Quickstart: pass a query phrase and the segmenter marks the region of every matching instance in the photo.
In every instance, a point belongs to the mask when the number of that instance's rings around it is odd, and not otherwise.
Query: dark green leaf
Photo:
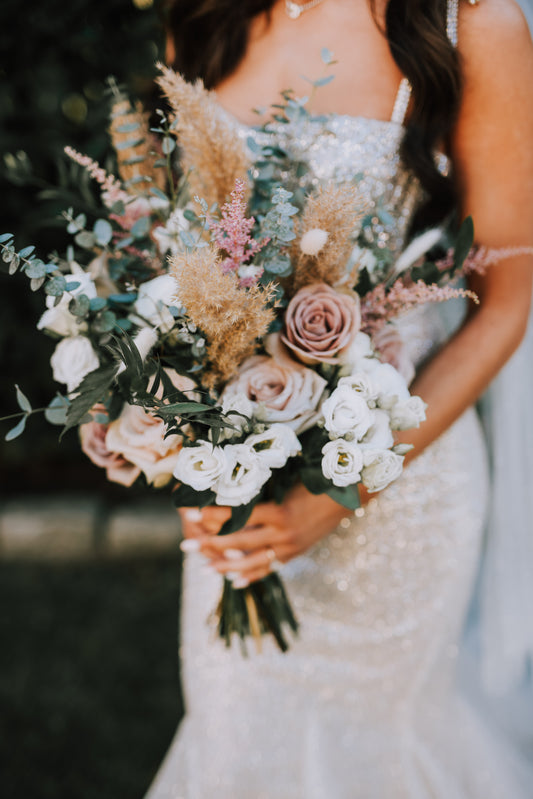
[[[113,382],[117,371],[117,364],[99,368],[89,373],[83,380],[76,390],[78,395],[72,400],[67,413],[67,421],[61,435],[63,436],[67,430],[79,424],[92,407],[103,400],[109,388]]]
[[[305,487],[313,494],[319,494],[326,493],[331,486],[331,482],[325,478],[320,467],[316,468],[310,467],[303,467],[300,471],[300,478]]]
[[[332,499],[350,510],[355,510],[360,507],[360,499],[357,485],[350,486],[342,487],[331,486],[326,492]]]
[[[474,241],[474,227],[472,217],[468,216],[463,222],[458,233],[455,246],[454,259],[454,265],[456,269],[460,269],[469,253]]]
[[[226,535],[240,530],[243,528],[250,517],[253,510],[258,501],[259,497],[255,497],[249,504],[233,507],[230,519],[225,522],[219,532],[219,535]]]
[[[172,492],[172,500],[175,507],[204,507],[208,505],[214,504],[215,495],[213,491],[209,490],[203,491],[197,491],[190,486],[183,483]]]

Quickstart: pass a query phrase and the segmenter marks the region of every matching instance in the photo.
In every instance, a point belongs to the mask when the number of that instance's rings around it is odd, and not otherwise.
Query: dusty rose
[[[405,344],[397,327],[392,323],[385,326],[374,335],[373,342],[375,348],[379,354],[381,361],[391,364],[402,376],[408,385],[411,383],[415,375],[415,368],[406,350]]]
[[[105,469],[108,480],[130,487],[141,473],[141,469],[128,461],[120,454],[109,450],[106,445],[106,437],[108,425],[93,421],[80,426],[81,449],[95,465]]]
[[[274,335],[269,337],[267,343],[268,350],[273,356],[253,356],[245,360],[241,366],[238,374],[226,387],[221,398],[221,403],[225,404],[234,396],[243,394],[251,401],[254,417],[273,423],[279,422],[288,424],[297,434],[313,425],[318,417],[317,408],[322,394],[326,386],[326,381],[314,371],[303,366],[289,358],[278,337]]]
[[[337,363],[339,353],[350,345],[358,332],[361,322],[359,297],[353,293],[342,293],[336,291],[326,284],[316,284],[305,287],[297,292],[289,304],[285,316],[285,328],[282,338],[284,342],[303,363],[314,363],[318,362]]]

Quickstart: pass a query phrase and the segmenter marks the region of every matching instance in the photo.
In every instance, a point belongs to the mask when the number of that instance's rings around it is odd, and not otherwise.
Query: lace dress
[[[285,565],[281,573],[301,625],[301,633],[285,656],[266,640],[263,654],[243,659],[238,645],[228,650],[205,623],[220,594],[221,576],[204,573],[200,556],[188,555],[185,562],[181,644],[186,716],[146,799],[451,799],[526,799],[533,796],[533,771],[483,724],[456,689],[455,672],[459,638],[477,569],[488,490],[486,450],[476,414],[472,408],[406,468],[401,478],[354,514],[347,512],[339,527],[302,556]],[[295,159],[308,161],[314,185],[355,179],[369,202],[388,210],[388,221],[376,232],[383,246],[399,249],[421,190],[415,178],[402,167],[398,153],[410,88],[403,81],[391,122],[335,115],[302,125],[273,125],[269,135],[279,140]],[[413,362],[420,364],[444,341],[445,333],[435,308],[406,316],[400,328]],[[247,128],[241,135],[261,135]]]

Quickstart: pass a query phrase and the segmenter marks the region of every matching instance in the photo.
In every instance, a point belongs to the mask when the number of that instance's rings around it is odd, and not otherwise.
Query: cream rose
[[[89,339],[84,336],[71,336],[61,340],[57,345],[50,361],[53,371],[53,376],[56,381],[66,384],[69,393],[77,388],[85,376],[99,367],[99,359]]]
[[[363,483],[369,492],[376,492],[382,490],[401,475],[403,468],[403,457],[395,453],[389,449],[382,450],[378,449],[365,449],[363,452],[363,459],[364,467],[361,473],[361,478]]]
[[[359,330],[361,319],[359,297],[354,293],[342,293],[336,291],[326,284],[315,284],[305,287],[297,292],[288,305],[285,316],[285,328],[281,339],[294,353],[298,359],[305,363],[338,363],[340,352],[351,344]]]
[[[271,471],[258,456],[256,452],[246,444],[239,444],[235,445],[228,445],[223,449],[226,460],[226,468],[218,480],[215,487],[216,495],[216,503],[219,505],[236,506],[249,503],[252,499],[258,495],[262,487],[270,477]]]
[[[236,377],[226,387],[221,398],[223,407],[235,396],[244,394],[251,403],[254,416],[269,423],[286,422],[297,434],[312,426],[318,417],[317,407],[326,385],[326,381],[314,371],[305,367],[289,358],[283,351],[277,338],[272,335],[267,343],[270,352],[275,353],[275,357],[263,356],[252,356],[243,362]]]
[[[356,440],[360,440],[372,425],[372,417],[371,412],[364,397],[348,385],[340,385],[333,392],[329,398],[322,403],[322,412],[324,419],[324,424],[327,431],[334,436],[343,436],[351,433]]]
[[[167,484],[171,478],[182,444],[182,436],[174,435],[165,437],[166,426],[163,421],[148,413],[142,407],[126,404],[119,418],[109,424],[105,443],[109,451],[119,454],[139,468],[146,478],[148,483],[158,488]]]
[[[335,486],[342,487],[355,484],[361,480],[361,470],[363,466],[363,457],[361,448],[357,444],[341,439],[337,439],[326,443],[322,449],[322,471],[325,477],[331,480]]]
[[[289,458],[296,456],[301,449],[300,443],[295,433],[289,426],[282,424],[273,424],[264,431],[247,437],[244,444],[254,450],[261,462],[268,468],[279,468],[283,467]]]
[[[182,448],[176,460],[173,474],[176,479],[200,491],[211,489],[217,481],[229,467],[227,461],[224,448],[216,446],[207,441],[199,440],[194,446]]]

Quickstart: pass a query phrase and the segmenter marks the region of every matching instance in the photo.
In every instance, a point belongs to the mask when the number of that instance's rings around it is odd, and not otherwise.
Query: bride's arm
[[[459,31],[465,86],[463,104],[451,146],[451,153],[459,183],[463,215],[473,215],[478,243],[491,247],[533,245],[533,48],[526,22],[513,0],[483,0],[478,8],[465,8]],[[523,256],[504,260],[472,285],[482,299],[459,331],[418,375],[412,389],[428,403],[427,420],[418,430],[404,432],[403,439],[416,445],[409,457],[415,457],[459,417],[476,400],[521,341],[527,324],[533,277],[533,257]],[[221,538],[203,537],[207,533],[216,533],[229,513],[228,508],[206,508],[201,522],[184,519],[185,535],[200,537],[202,551],[214,560],[217,571],[239,571],[252,581],[267,574],[269,563],[267,549],[271,547],[282,562],[302,553],[339,523],[348,512],[326,496],[314,496],[298,485],[280,507],[269,503],[257,507],[249,523],[257,527]],[[249,556],[229,563],[220,556],[227,547],[249,551]]]

